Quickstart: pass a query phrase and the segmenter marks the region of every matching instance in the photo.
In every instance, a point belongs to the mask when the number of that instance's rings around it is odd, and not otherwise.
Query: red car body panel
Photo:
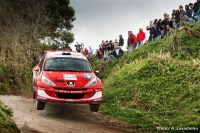
[[[76,103],[101,103],[103,99],[102,96],[102,84],[100,79],[95,75],[93,70],[90,72],[84,72],[62,71],[45,71],[44,68],[45,63],[47,59],[47,58],[51,58],[54,56],[60,56],[65,57],[65,55],[62,56],[62,52],[66,52],[70,53],[70,55],[66,55],[66,57],[79,58],[86,60],[89,64],[91,68],[91,66],[89,62],[85,56],[83,54],[75,52],[63,51],[46,51],[46,53],[43,58],[43,63],[39,69],[40,62],[33,69],[33,90],[35,93],[35,97],[37,101],[51,102],[55,102]],[[42,81],[42,76],[44,76],[54,83],[56,85],[51,85],[47,84]],[[86,86],[92,79],[96,78],[96,84],[92,86]],[[86,79],[85,75],[90,75],[90,77]],[[74,76],[75,74],[75,78],[69,76]]]

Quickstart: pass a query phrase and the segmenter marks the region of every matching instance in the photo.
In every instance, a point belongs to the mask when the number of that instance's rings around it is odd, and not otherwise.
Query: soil
[[[8,107],[12,108],[13,112],[13,119],[21,131],[23,133],[122,133],[126,131],[122,131],[121,125],[115,124],[113,125],[108,122],[106,122],[105,118],[99,113],[90,112],[88,104],[77,104],[55,103],[47,103],[44,110],[36,110],[35,101],[35,100],[26,95],[26,97],[22,96],[4,96],[0,95],[0,100],[4,102]],[[112,122],[115,123],[117,122]]]

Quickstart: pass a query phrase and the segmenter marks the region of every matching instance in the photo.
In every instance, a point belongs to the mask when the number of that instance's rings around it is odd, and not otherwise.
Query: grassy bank
[[[176,129],[186,127],[200,127],[200,73],[200,33],[200,23],[196,23],[185,27],[182,31],[176,32],[174,36],[165,37],[165,39],[150,43],[142,47],[130,54],[126,54],[118,60],[114,60],[107,62],[98,61],[93,64],[94,69],[101,71],[99,75],[103,82],[104,86],[104,103],[101,107],[102,114],[110,115],[125,121],[135,128],[141,129],[145,131],[157,131],[157,127],[173,127]]]
[[[0,101],[0,133],[20,133],[20,131],[17,127],[16,125],[11,118],[13,113],[11,109],[6,106]]]

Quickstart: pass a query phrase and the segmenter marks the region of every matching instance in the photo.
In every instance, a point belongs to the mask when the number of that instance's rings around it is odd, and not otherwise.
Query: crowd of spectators
[[[150,32],[149,33],[148,41],[144,41],[146,37],[145,33],[144,33],[142,28],[140,28],[138,33],[136,37],[133,33],[132,31],[128,31],[127,47],[126,46],[128,53],[129,53],[145,44],[149,42],[156,41],[156,40],[164,38],[166,36],[170,36],[168,35],[173,34],[174,30],[176,30],[181,27],[181,23],[179,22],[183,21],[186,23],[191,23],[195,22],[200,21],[200,0],[197,0],[194,4],[190,3],[183,8],[182,4],[181,6],[180,4],[179,9],[175,10],[176,9],[172,10],[172,12],[171,17],[168,13],[164,13],[164,18],[162,19],[155,19],[154,21],[150,21],[149,26],[146,27],[146,30]],[[119,39],[115,39],[114,41],[110,40],[110,41],[106,40],[106,41],[102,40],[101,44],[99,45],[99,49],[96,49],[95,56],[96,59],[103,59],[104,61],[116,58],[116,59],[123,55],[124,52],[122,48],[124,45],[124,40],[122,36],[123,35],[119,35]],[[83,51],[84,44],[78,44],[78,42],[75,46],[81,45],[83,47],[80,49],[75,49],[79,52],[80,52],[82,48],[82,52],[87,56],[93,54],[93,51],[90,45],[89,49],[88,51],[85,47]]]

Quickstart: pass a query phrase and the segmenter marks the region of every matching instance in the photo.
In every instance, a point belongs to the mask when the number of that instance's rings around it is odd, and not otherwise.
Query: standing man
[[[196,0],[198,1],[194,3],[193,10],[194,10],[194,14],[197,14],[198,10],[199,10],[200,0]]]
[[[89,47],[88,58],[89,56],[89,55],[93,54],[93,50],[90,45]]]
[[[137,35],[137,43],[138,41],[136,48],[136,49],[140,47],[143,43],[146,37],[145,32],[144,34],[142,27],[141,29],[140,27],[139,32]]]
[[[136,49],[137,39],[135,35],[134,35],[132,31],[129,32],[128,43],[128,51],[130,54],[135,47]]]
[[[152,20],[150,23],[150,35],[152,38],[152,42],[158,40],[158,33],[156,27],[154,26]]]
[[[124,38],[123,40],[122,35],[119,35],[119,46],[122,50],[123,48],[124,42]]]

